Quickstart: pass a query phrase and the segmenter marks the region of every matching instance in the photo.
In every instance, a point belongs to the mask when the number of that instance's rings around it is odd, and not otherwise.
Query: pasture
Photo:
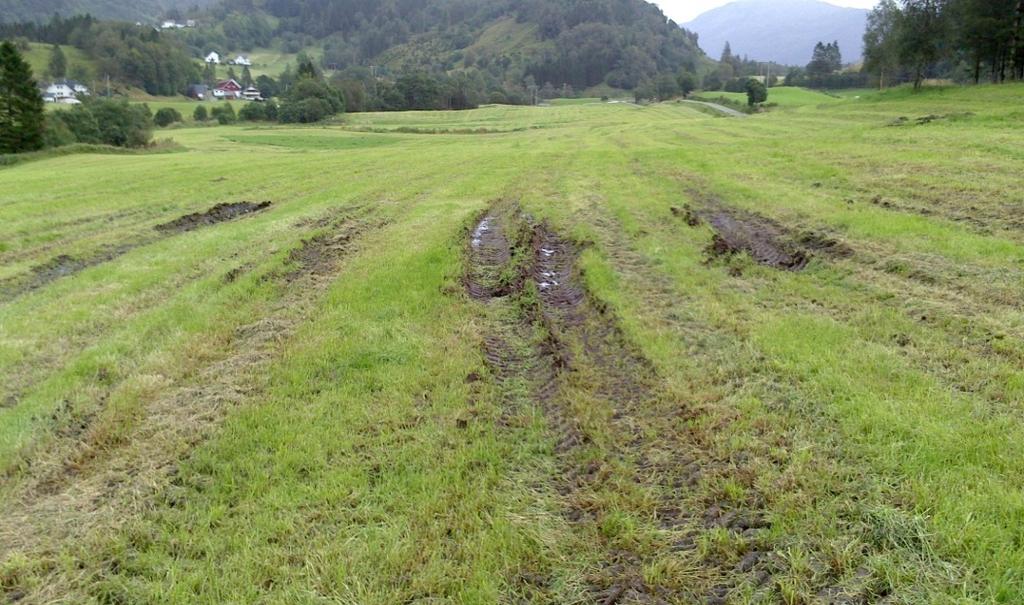
[[[352,114],[333,125],[181,128],[166,131],[183,149],[161,154],[77,154],[0,167],[0,515],[0,596],[21,603],[81,602],[112,603],[1020,603],[1024,598],[1024,324],[1020,296],[1024,280],[1024,85],[859,94],[841,99],[801,90],[779,91],[777,110],[740,119],[711,116],[684,104],[562,103],[537,108],[494,106],[463,112]]]

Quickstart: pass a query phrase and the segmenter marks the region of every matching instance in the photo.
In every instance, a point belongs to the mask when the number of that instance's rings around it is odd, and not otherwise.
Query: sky
[[[717,7],[730,3],[735,0],[651,0],[661,8],[666,15],[678,23],[686,23],[702,13]],[[873,8],[879,0],[826,0],[830,3],[841,6],[864,8]]]

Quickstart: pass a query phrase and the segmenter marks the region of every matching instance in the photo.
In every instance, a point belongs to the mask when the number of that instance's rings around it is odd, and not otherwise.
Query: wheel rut
[[[481,305],[489,327],[482,344],[484,356],[501,393],[517,407],[532,406],[543,411],[552,434],[559,471],[551,486],[561,501],[565,520],[591,547],[592,562],[582,576],[590,603],[719,603],[736,585],[766,586],[775,565],[765,536],[769,527],[755,494],[743,502],[715,499],[695,509],[682,506],[685,494],[706,477],[736,470],[734,466],[705,457],[686,426],[694,414],[683,405],[669,400],[668,392],[652,365],[629,340],[608,308],[588,292],[578,263],[582,247],[545,224],[532,221],[513,204],[501,203],[481,218],[468,236],[466,293]],[[724,530],[744,545],[741,566],[700,556],[696,546],[703,534]],[[637,519],[648,542],[639,546],[607,535],[601,529],[621,516]],[[644,571],[670,560],[684,561],[701,566],[690,574],[653,579]]]
[[[296,225],[316,231],[316,235],[299,243],[283,268],[272,270],[260,278],[280,284],[285,291],[262,318],[236,328],[231,345],[224,355],[196,369],[191,378],[184,377],[171,383],[136,413],[122,436],[115,433],[105,410],[106,394],[90,409],[61,409],[55,414],[56,436],[45,453],[25,454],[23,467],[29,471],[7,479],[20,481],[10,487],[0,528],[0,562],[28,554],[54,557],[74,551],[98,535],[116,530],[174,487],[178,462],[209,436],[229,412],[251,401],[264,387],[268,369],[286,340],[294,334],[341,271],[344,259],[353,252],[361,238],[389,223],[364,206],[332,212],[316,225]],[[43,601],[56,586],[43,586],[29,597]],[[249,268],[241,267],[231,272],[235,279]]]

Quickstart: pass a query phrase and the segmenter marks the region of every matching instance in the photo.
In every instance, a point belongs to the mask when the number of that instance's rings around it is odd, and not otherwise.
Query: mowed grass
[[[583,281],[664,382],[664,405],[684,410],[700,456],[744,464],[679,491],[680,508],[757,496],[782,566],[762,596],[769,602],[814,602],[826,587],[870,579],[869,598],[921,603],[1024,601],[1024,400],[1023,241],[1020,234],[1023,86],[872,92],[841,100],[808,91],[775,89],[781,109],[741,120],[711,117],[681,105],[582,104],[532,108],[488,107],[469,112],[358,114],[329,127],[210,127],[172,131],[188,152],[148,156],[71,155],[0,169],[0,279],[21,277],[61,255],[89,260],[119,249],[114,257],[0,303],[0,497],[8,519],[0,522],[0,589],[25,601],[206,602],[589,602],[593,576],[609,565],[609,544],[644,551],[689,535],[652,521],[657,511],[627,490],[615,498],[618,474],[596,508],[598,532],[579,531],[566,515],[556,432],[541,403],[510,417],[482,353],[487,321],[462,287],[468,229],[496,200],[515,200],[529,214],[581,243]],[[804,272],[777,271],[742,256],[708,262],[709,227],[690,227],[669,209],[711,203],[757,212],[798,233],[812,231],[841,241],[849,255],[816,254]],[[292,277],[300,250],[338,213],[372,217],[320,287]],[[268,211],[186,233],[157,237],[153,226],[222,201],[274,201]],[[645,566],[644,582],[700,583],[703,558],[673,550]],[[702,526],[696,538],[701,557],[743,557],[733,538]],[[247,374],[248,334],[283,322],[291,326],[260,345],[267,355]],[[157,411],[163,426],[205,427],[197,436],[154,437]],[[581,420],[602,436],[612,422],[588,415]],[[728,600],[752,603],[754,595],[737,588]],[[191,402],[178,418],[168,401]]]

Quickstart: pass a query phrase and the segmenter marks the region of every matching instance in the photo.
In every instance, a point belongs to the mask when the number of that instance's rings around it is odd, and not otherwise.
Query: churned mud
[[[685,411],[668,418],[661,416],[659,401],[667,392],[653,367],[624,335],[613,315],[587,292],[578,263],[581,247],[544,224],[532,224],[517,210],[487,213],[469,234],[466,293],[482,304],[491,326],[482,343],[489,370],[503,392],[519,393],[517,405],[537,407],[545,413],[562,469],[552,485],[565,504],[564,518],[584,535],[596,534],[609,512],[601,502],[607,497],[608,481],[622,480],[634,485],[626,491],[648,493],[647,508],[636,513],[653,519],[669,537],[653,552],[605,544],[598,566],[584,577],[594,604],[720,602],[737,585],[765,586],[779,565],[779,557],[771,555],[771,546],[764,536],[769,525],[757,507],[756,496],[746,505],[712,499],[699,509],[685,509],[680,501],[706,477],[735,470],[728,462],[686,453],[700,449],[679,423],[686,423]],[[741,564],[705,559],[699,580],[683,587],[675,578],[657,582],[645,578],[644,570],[656,558],[694,549],[701,534],[724,529],[749,545]],[[588,426],[583,406],[610,412],[603,427]],[[511,289],[499,288],[485,277],[511,273]],[[507,233],[527,233],[510,239]]]
[[[158,225],[154,228],[161,232],[186,232],[223,222],[230,221],[245,215],[265,210],[273,205],[270,201],[260,203],[248,202],[226,203],[218,204],[205,212],[186,215],[172,221]]]
[[[846,257],[852,255],[852,249],[833,237],[814,231],[795,231],[775,221],[752,212],[726,207],[718,203],[708,203],[704,208],[696,209],[687,206],[671,208],[671,212],[693,228],[706,224],[715,232],[706,250],[709,260],[745,253],[759,264],[786,271],[799,271],[805,269],[815,253],[832,257]]]
[[[135,248],[145,243],[132,243],[104,249],[90,256],[78,257],[62,254],[32,268],[29,273],[0,281],[0,302],[5,302],[40,288],[60,279],[72,276],[86,269],[115,259]]]

